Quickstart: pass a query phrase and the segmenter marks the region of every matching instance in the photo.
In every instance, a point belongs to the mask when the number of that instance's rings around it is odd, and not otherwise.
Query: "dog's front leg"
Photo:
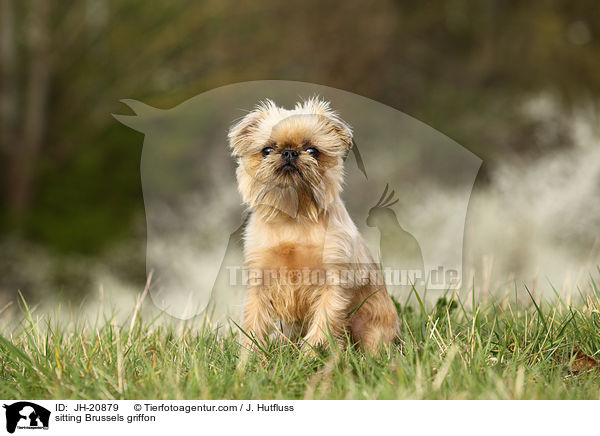
[[[242,343],[245,347],[252,348],[256,346],[255,341],[262,345],[269,332],[270,325],[272,320],[272,315],[269,310],[271,306],[265,293],[265,289],[260,286],[249,286],[245,307],[243,326],[244,332],[242,333],[244,337]]]
[[[346,320],[350,299],[347,290],[335,285],[331,285],[326,287],[316,300],[312,308],[312,317],[309,329],[304,338],[307,344],[313,347],[317,347],[326,344],[329,333],[336,339],[340,337],[346,324]]]

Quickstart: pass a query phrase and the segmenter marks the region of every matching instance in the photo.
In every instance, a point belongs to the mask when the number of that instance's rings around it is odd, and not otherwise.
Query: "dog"
[[[229,145],[237,164],[236,173],[238,189],[250,215],[243,237],[245,266],[248,270],[248,286],[244,310],[243,329],[252,339],[245,337],[244,344],[251,348],[269,337],[278,320],[286,326],[286,336],[302,338],[302,346],[310,350],[329,345],[331,337],[340,345],[347,330],[353,342],[365,350],[374,351],[392,342],[398,335],[399,326],[396,308],[386,290],[379,267],[374,261],[365,242],[348,213],[340,196],[344,175],[343,160],[353,144],[352,130],[331,107],[330,102],[314,97],[297,103],[291,110],[277,106],[272,100],[265,100],[230,128],[228,135]]]

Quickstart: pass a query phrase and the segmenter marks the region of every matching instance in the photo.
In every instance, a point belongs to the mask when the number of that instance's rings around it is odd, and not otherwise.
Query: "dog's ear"
[[[332,132],[338,136],[341,142],[347,150],[351,149],[353,144],[353,138],[352,127],[342,120],[337,112],[331,108],[330,102],[326,101],[315,95],[301,103],[297,104],[296,108],[301,109],[309,113],[313,113],[324,118],[329,126],[331,126]]]
[[[232,125],[228,133],[229,145],[234,156],[238,156],[242,154],[242,151],[250,146],[251,136],[257,130],[262,119],[264,119],[268,112],[277,107],[273,101],[267,99],[256,106],[254,110],[246,115],[238,122]]]
[[[329,121],[334,131],[339,138],[341,142],[347,150],[351,149],[353,145],[353,137],[352,130],[348,124],[343,121],[336,115],[333,117],[329,117]]]
[[[234,156],[239,156],[243,149],[247,148],[250,135],[254,129],[256,129],[260,120],[260,115],[256,110],[247,115],[231,127],[228,133],[229,145]]]

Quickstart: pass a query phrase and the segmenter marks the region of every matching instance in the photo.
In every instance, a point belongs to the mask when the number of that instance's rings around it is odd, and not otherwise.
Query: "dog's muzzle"
[[[297,170],[296,163],[299,155],[297,151],[293,150],[283,150],[281,154],[283,162],[283,165],[279,168],[283,171],[293,171]]]

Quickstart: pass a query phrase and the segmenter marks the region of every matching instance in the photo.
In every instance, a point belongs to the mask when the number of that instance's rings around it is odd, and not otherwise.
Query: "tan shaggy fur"
[[[237,176],[239,190],[245,203],[251,211],[244,238],[244,259],[250,275],[243,327],[261,341],[269,335],[278,320],[285,324],[290,335],[302,335],[303,343],[315,347],[326,344],[329,332],[337,339],[349,328],[353,339],[367,350],[374,350],[383,344],[389,344],[398,333],[398,317],[393,303],[386,291],[380,271],[340,198],[343,180],[343,158],[352,144],[352,131],[330,107],[328,102],[313,98],[297,104],[293,110],[282,109],[269,100],[258,106],[230,129],[229,139],[232,152],[238,163]],[[297,154],[291,168],[283,169],[286,160],[282,152],[292,150]],[[352,271],[353,279],[348,280],[347,272]]]

